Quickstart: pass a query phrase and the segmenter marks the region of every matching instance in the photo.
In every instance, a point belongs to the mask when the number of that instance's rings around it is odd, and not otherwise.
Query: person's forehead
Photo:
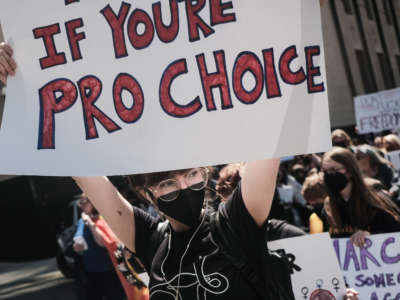
[[[345,136],[337,135],[338,136],[334,136],[332,139],[335,141],[345,141],[346,139],[346,137]]]
[[[193,169],[183,169],[181,170],[177,170],[166,172],[156,180],[150,185],[152,186],[156,186],[160,183],[166,180],[173,179],[178,179],[184,177],[188,172],[192,170]]]
[[[180,177],[185,175],[192,170],[194,169],[184,169],[182,170],[178,170],[170,172],[169,176],[167,177]]]
[[[323,160],[323,164],[322,165],[323,169],[334,168],[343,168],[344,166],[340,163],[333,160],[329,158],[327,158]]]
[[[310,203],[315,203],[313,204],[319,203],[323,203],[325,202],[325,198],[323,197],[311,197],[311,198],[306,200]]]

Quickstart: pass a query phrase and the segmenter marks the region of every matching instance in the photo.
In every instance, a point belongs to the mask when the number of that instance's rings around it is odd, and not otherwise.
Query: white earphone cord
[[[181,275],[183,260],[185,257],[190,247],[191,243],[201,227],[205,219],[206,215],[206,213],[204,213],[201,221],[190,239],[186,248],[180,260],[179,268],[178,273],[178,283],[176,288],[169,284],[164,271],[163,268],[164,264],[166,261],[169,255],[171,247],[171,235],[169,236],[168,247],[168,251],[161,265],[161,271],[165,281],[172,290],[175,290],[176,294],[175,295],[175,300],[179,299],[179,295],[180,283]],[[206,206],[205,211],[207,211],[208,207],[208,201],[206,201]]]

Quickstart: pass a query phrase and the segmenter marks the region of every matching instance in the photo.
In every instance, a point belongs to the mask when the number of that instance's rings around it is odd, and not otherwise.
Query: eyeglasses
[[[181,186],[180,182],[175,179],[171,178],[159,182],[154,190],[149,189],[155,197],[161,200],[166,202],[170,202],[176,200],[180,194]],[[185,184],[188,188],[192,190],[197,191],[204,189],[207,184],[208,180],[208,173],[206,168],[196,168],[190,170],[183,175],[183,179]]]

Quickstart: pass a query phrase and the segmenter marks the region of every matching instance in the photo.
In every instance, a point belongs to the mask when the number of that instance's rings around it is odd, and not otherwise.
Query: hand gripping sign
[[[211,0],[184,1],[180,0],[95,1],[37,0],[34,5],[28,0],[15,1],[4,0],[0,16],[6,38],[15,49],[15,59],[19,65],[16,77],[9,80],[3,124],[0,133],[0,173],[51,175],[74,175],[121,174],[156,171],[313,152],[326,151],[330,146],[327,92],[319,6],[319,1]]]

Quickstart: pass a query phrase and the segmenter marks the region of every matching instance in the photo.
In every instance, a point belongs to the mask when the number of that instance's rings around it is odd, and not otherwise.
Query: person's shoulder
[[[138,229],[144,230],[149,234],[154,234],[159,235],[164,233],[160,231],[166,231],[166,228],[168,228],[168,221],[166,221],[162,220],[160,216],[154,217],[156,216],[153,216],[149,213],[142,209],[134,206],[133,208],[134,210],[134,215],[135,219],[136,229],[138,232]]]
[[[218,213],[224,217],[228,217],[229,213],[228,212],[233,209],[233,205],[234,206],[236,207],[239,202],[239,204],[243,202],[242,197],[241,189],[241,185],[240,181],[239,183],[232,192],[225,200],[221,202],[216,210]],[[244,203],[243,206],[244,208]]]
[[[301,229],[291,224],[284,220],[271,219],[268,221],[267,230],[267,237],[268,241],[270,241],[288,238],[293,237],[303,236],[307,234]]]

